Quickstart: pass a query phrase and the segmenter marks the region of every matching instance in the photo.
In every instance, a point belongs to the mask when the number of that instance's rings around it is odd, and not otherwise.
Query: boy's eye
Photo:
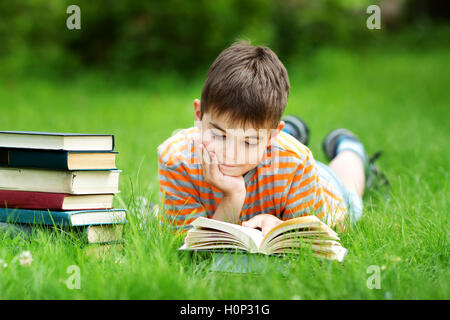
[[[214,136],[219,139],[226,139],[226,136],[217,134],[214,133]],[[250,143],[246,141],[245,140],[245,144],[248,146],[253,146],[251,147],[258,145],[255,143]]]

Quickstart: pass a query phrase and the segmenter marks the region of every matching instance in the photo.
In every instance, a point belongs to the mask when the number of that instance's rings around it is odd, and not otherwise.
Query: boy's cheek
[[[213,137],[210,131],[208,129],[207,131],[203,131],[201,135],[201,140],[205,145],[209,145],[212,142],[213,138]]]
[[[196,118],[194,122],[196,128],[197,127],[201,132],[203,128],[202,124],[202,120],[198,120]]]

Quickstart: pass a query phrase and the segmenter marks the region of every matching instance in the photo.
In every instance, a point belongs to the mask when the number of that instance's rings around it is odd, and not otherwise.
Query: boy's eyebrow
[[[226,133],[226,130],[225,130],[218,125],[211,121],[209,121],[209,125],[210,124],[217,129],[222,131],[222,132]],[[247,136],[244,138],[254,138],[258,140],[260,140],[260,137],[258,136]]]

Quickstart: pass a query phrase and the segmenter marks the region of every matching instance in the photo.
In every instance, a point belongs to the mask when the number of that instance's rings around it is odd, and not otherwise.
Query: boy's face
[[[196,125],[200,130],[201,134],[201,141],[206,147],[208,151],[214,151],[218,160],[219,168],[223,174],[233,176],[241,176],[256,167],[261,161],[264,155],[266,149],[275,139],[284,126],[284,122],[280,121],[277,129],[256,128],[248,126],[244,128],[236,126],[229,122],[227,118],[223,116],[214,116],[208,113],[204,114],[202,119],[200,119],[200,102],[197,98],[194,102]]]

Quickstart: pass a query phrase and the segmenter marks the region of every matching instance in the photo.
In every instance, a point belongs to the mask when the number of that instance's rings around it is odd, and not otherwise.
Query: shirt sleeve
[[[342,208],[336,207],[336,203],[330,200],[328,195],[322,185],[319,177],[318,168],[311,153],[309,153],[304,161],[298,165],[289,181],[284,195],[285,207],[280,219],[286,220],[306,215],[314,215],[333,228],[342,231]]]
[[[159,216],[160,221],[167,224],[170,228],[177,232],[180,231],[186,231],[191,227],[188,225],[198,217],[207,217],[207,209],[199,202],[199,193],[194,186],[183,166],[180,162],[170,165],[164,164],[158,153],[158,170],[160,189],[160,196],[162,204],[162,209]]]

